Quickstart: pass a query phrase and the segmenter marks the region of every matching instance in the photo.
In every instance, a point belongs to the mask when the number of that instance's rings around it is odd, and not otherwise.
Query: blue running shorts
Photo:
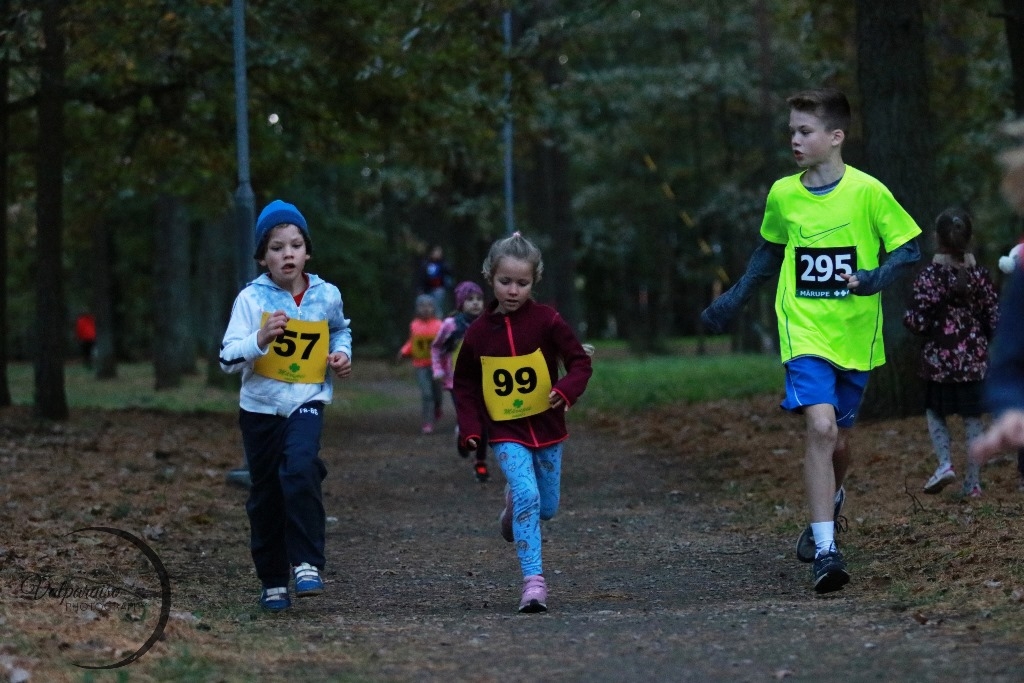
[[[784,364],[786,379],[786,395],[780,406],[787,410],[802,413],[805,406],[824,404],[830,404],[835,408],[838,427],[850,429],[855,423],[870,373],[865,371],[839,369],[825,359],[814,356],[800,356]]]

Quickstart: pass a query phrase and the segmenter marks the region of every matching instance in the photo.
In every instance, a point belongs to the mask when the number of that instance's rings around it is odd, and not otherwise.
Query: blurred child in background
[[[434,379],[432,367],[431,345],[443,322],[438,318],[434,298],[426,294],[422,294],[417,297],[415,307],[415,317],[410,324],[410,336],[399,352],[399,357],[411,357],[416,379],[421,395],[422,434],[432,434],[435,424],[442,414],[442,394],[439,383]]]
[[[903,323],[911,332],[924,338],[919,375],[926,381],[925,412],[929,434],[938,463],[937,469],[923,487],[925,493],[936,494],[957,478],[951,460],[951,440],[946,421],[947,415],[961,415],[968,446],[983,433],[982,385],[988,368],[989,342],[994,335],[999,315],[996,290],[988,270],[977,264],[973,255],[967,251],[973,235],[972,217],[960,208],[949,208],[936,218],[936,252],[931,263],[917,277],[913,285],[912,303],[904,315]],[[978,462],[968,459],[963,491],[964,496],[978,497],[982,494]]]
[[[445,390],[452,391],[454,367],[465,333],[470,324],[479,317],[484,305],[483,292],[480,286],[471,281],[462,281],[454,289],[456,308],[455,312],[444,320],[431,346],[431,353],[434,379],[441,382]],[[486,461],[487,447],[486,437],[477,446],[474,467],[475,477],[482,483],[488,481],[489,473]],[[457,450],[460,456],[467,458],[470,452],[463,448],[458,438],[458,427],[456,427],[456,436]],[[452,393],[453,405],[456,396]]]

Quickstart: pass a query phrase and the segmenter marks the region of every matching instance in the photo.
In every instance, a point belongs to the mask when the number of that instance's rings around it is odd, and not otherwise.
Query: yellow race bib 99
[[[265,377],[291,383],[322,383],[325,377],[329,352],[329,332],[327,320],[307,321],[290,318],[283,333],[271,343],[267,353],[254,362],[254,371]],[[265,323],[270,314],[264,312],[261,321],[261,325]]]
[[[529,355],[506,357],[481,356],[484,402],[491,419],[498,421],[510,420],[538,414],[550,409],[549,398],[551,387],[551,380],[543,354],[538,349]]]

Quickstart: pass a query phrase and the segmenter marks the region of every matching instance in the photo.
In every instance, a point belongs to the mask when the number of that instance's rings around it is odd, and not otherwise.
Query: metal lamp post
[[[235,255],[235,269],[237,290],[244,288],[256,275],[254,257],[254,194],[251,187],[249,161],[245,35],[245,9],[244,0],[232,0],[235,91],[236,97],[236,130],[238,173],[238,183],[234,197],[235,229],[236,246]],[[226,478],[227,484],[246,488],[251,487],[251,476],[243,457],[242,466],[228,471]]]

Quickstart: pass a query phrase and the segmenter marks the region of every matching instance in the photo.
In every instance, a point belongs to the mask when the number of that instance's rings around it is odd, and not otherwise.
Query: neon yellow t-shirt
[[[848,165],[844,175],[833,191],[821,196],[813,195],[800,182],[801,173],[780,179],[772,186],[767,199],[761,234],[767,241],[786,245],[776,298],[782,362],[806,355],[822,357],[842,369],[869,370],[885,363],[882,329],[882,307],[880,294],[859,296],[851,294],[839,274],[874,269],[879,266],[880,247],[890,253],[921,233],[920,228],[880,181]]]

